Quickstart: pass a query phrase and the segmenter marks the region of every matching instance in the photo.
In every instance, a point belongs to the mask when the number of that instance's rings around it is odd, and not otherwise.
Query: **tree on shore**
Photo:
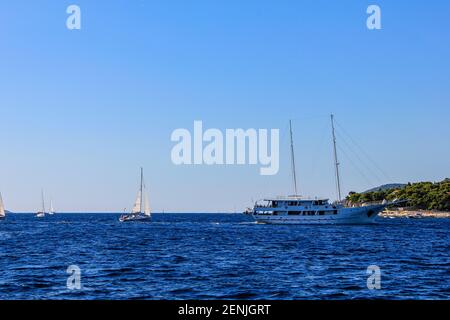
[[[446,211],[450,211],[450,179],[448,178],[440,182],[427,182],[409,183],[402,187],[385,190],[381,190],[363,193],[350,192],[346,199],[352,203],[360,203],[376,201],[400,199],[408,200],[408,206],[416,209]]]

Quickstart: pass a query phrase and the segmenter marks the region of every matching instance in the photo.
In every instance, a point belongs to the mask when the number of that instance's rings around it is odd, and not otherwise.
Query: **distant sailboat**
[[[143,170],[141,167],[141,177],[140,188],[138,192],[136,200],[132,210],[130,214],[126,214],[122,215],[119,219],[120,222],[137,221],[148,221],[151,219],[151,215],[148,197],[145,191],[145,187],[143,175]]]
[[[41,193],[42,203],[42,211],[38,211],[36,214],[36,217],[39,218],[45,217],[45,208],[44,193],[42,189]]]
[[[0,194],[0,219],[4,219],[6,216],[4,205],[1,193]]]
[[[53,203],[51,199],[50,202],[50,208],[48,213],[49,215],[53,215],[55,212],[53,207]]]

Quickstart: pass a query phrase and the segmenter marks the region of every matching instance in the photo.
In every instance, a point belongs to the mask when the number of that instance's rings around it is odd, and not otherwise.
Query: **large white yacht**
[[[292,135],[292,126],[289,122],[290,132],[291,162],[294,191],[295,196],[268,198],[261,201],[257,201],[252,209],[247,209],[245,213],[251,214],[256,221],[260,223],[275,224],[365,224],[372,223],[381,211],[383,211],[387,206],[395,204],[396,201],[392,202],[382,201],[384,202],[347,206],[341,200],[341,195],[339,171],[339,164],[336,149],[336,140],[333,115],[331,115],[332,137],[333,141],[337,192],[339,200],[330,204],[328,199],[319,198],[313,199],[306,199],[297,195],[297,185],[295,168],[294,149]]]
[[[371,204],[363,206],[347,207],[340,203],[331,203],[326,199],[304,199],[298,196],[291,196],[283,198],[265,199],[262,204],[259,202],[255,203],[252,214],[257,222],[276,224],[363,224],[372,223],[380,212],[392,203],[385,202],[377,204]]]

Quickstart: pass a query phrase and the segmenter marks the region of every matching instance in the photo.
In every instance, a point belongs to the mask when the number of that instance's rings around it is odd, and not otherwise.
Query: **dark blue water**
[[[0,224],[0,299],[352,299],[357,298],[410,299],[450,299],[450,219],[380,219],[378,224],[365,226],[290,226],[256,225],[248,216],[219,214],[155,214],[152,223],[119,223],[114,214],[60,214],[40,220],[30,215],[11,215]],[[69,265],[77,265],[81,270],[81,290],[69,290],[66,285],[68,275],[66,271]],[[367,289],[367,268],[371,264],[381,268],[381,290]]]

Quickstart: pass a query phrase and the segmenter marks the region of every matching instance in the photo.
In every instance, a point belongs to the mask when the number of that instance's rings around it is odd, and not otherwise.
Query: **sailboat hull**
[[[41,218],[45,217],[45,213],[43,212],[38,212],[35,216],[35,217],[40,218]]]
[[[140,222],[150,222],[151,220],[151,216],[143,215],[124,215],[119,218],[120,223],[121,222],[131,222],[135,221]]]

